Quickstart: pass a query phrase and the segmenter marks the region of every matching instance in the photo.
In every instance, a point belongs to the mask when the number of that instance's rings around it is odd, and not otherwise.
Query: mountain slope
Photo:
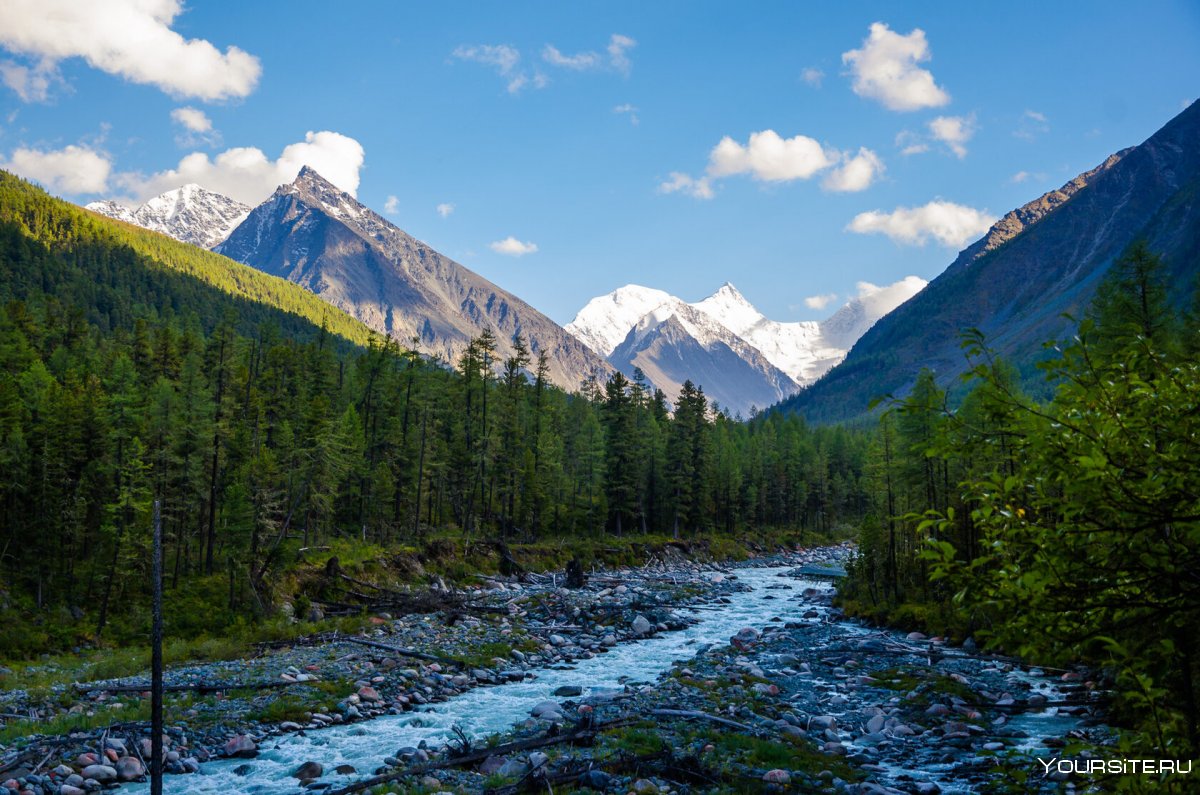
[[[994,349],[1018,366],[1030,384],[1037,384],[1033,365],[1042,353],[1042,342],[1069,334],[1074,324],[1063,313],[1079,317],[1111,263],[1134,239],[1145,237],[1153,250],[1163,255],[1180,298],[1191,292],[1199,263],[1196,257],[1200,232],[1200,104],[1195,102],[1141,145],[1118,154],[1064,186],[1007,215],[984,238],[967,249],[921,293],[875,324],[859,341],[841,363],[810,388],[784,403],[782,409],[802,412],[812,420],[832,421],[865,413],[870,399],[885,394],[904,395],[923,366],[935,370],[944,384],[967,367],[958,345],[963,329],[980,328]]]
[[[222,241],[249,214],[250,208],[232,199],[194,184],[188,184],[152,198],[139,207],[131,209],[115,201],[108,200],[89,203],[85,209],[155,231],[163,233],[183,242],[210,249]]]
[[[373,333],[357,320],[337,311],[299,287],[213,253],[131,225],[90,213],[69,202],[51,197],[41,189],[9,173],[0,170],[0,298],[23,300],[51,300],[65,310],[84,311],[100,329],[131,328],[135,320],[194,314],[205,328],[212,328],[229,312],[241,333],[257,337],[261,323],[273,324],[287,338],[309,339],[324,329],[347,344],[366,345]]]
[[[824,321],[779,322],[768,319],[728,282],[707,298],[690,304],[663,291],[631,284],[590,301],[566,328],[595,350],[606,354],[610,363],[630,376],[634,367],[642,369],[650,382],[673,398],[683,381],[691,379],[735,413],[748,414],[753,407],[761,408],[779,401],[816,379],[842,359],[853,342],[880,317],[924,287],[925,281],[914,276],[883,288],[861,282],[859,294]],[[663,325],[672,316],[676,322]]]
[[[674,297],[639,320],[621,344],[609,356],[610,363],[630,376],[635,368],[641,369],[649,382],[674,399],[685,381],[690,380],[704,389],[709,398],[734,413],[749,414],[752,409],[772,405],[796,390],[798,386],[788,375],[774,366],[753,346],[695,306]]]
[[[522,333],[535,357],[542,350],[548,354],[551,381],[567,389],[576,389],[588,376],[608,374],[612,368],[599,356],[530,305],[418,241],[331,184],[310,168],[304,167],[292,184],[280,186],[272,197],[252,211],[247,218],[216,250],[252,267],[298,284],[378,331],[407,344],[416,337],[422,350],[455,362],[473,337],[490,328],[497,338],[497,356],[510,355],[513,335]]]

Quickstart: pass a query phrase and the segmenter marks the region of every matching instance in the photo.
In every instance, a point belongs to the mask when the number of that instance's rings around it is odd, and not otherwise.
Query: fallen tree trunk
[[[440,655],[421,652],[411,649],[389,645],[356,637],[342,636],[339,640],[346,642],[387,651],[400,656],[451,665],[460,668],[465,668],[469,667],[467,663],[461,660]]]
[[[698,711],[669,709],[655,709],[649,713],[654,716],[704,720],[749,732],[755,731],[753,727],[722,717]]]

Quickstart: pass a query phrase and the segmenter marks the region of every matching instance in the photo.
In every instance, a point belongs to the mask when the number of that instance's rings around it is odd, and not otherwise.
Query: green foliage
[[[901,488],[893,521],[920,543],[899,565],[899,597],[919,607],[893,609],[890,618],[934,625],[944,609],[962,634],[972,633],[994,646],[1045,662],[1082,660],[1103,668],[1116,691],[1118,717],[1136,731],[1128,739],[1131,749],[1163,757],[1189,759],[1200,745],[1200,654],[1195,628],[1200,626],[1200,589],[1193,584],[1200,562],[1200,364],[1187,350],[1195,350],[1197,332],[1168,307],[1159,259],[1137,243],[1113,266],[1076,338],[1056,350],[1044,369],[1057,390],[1049,403],[1037,403],[1016,390],[1011,370],[993,357],[978,332],[968,335],[963,345],[978,362],[970,375],[974,388],[957,413],[942,409],[918,394],[899,406],[898,436],[914,440],[889,469]],[[871,579],[887,571],[879,530],[872,528],[845,596],[861,605],[880,590]],[[943,467],[944,476],[929,478],[930,466]],[[924,476],[905,481],[904,470]]]

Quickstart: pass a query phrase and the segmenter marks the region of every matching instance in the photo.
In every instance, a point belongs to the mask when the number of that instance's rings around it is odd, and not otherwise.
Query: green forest
[[[544,362],[518,341],[516,355],[498,362],[493,337],[484,333],[452,370],[364,330],[295,285],[257,273],[219,256],[99,219],[7,175],[0,184],[0,487],[0,570],[9,604],[37,620],[8,622],[1,639],[9,654],[34,653],[101,637],[119,641],[144,638],[149,587],[150,506],[161,501],[166,550],[169,631],[184,635],[219,631],[238,620],[267,614],[286,598],[278,583],[301,549],[341,544],[359,558],[372,549],[419,547],[435,536],[506,543],[645,535],[686,541],[704,534],[799,529],[847,533],[867,505],[861,482],[867,436],[841,428],[809,428],[798,416],[764,415],[744,424],[716,410],[699,387],[688,384],[672,405],[661,392],[619,375],[570,395],[546,383]]]
[[[1113,266],[1071,340],[1048,344],[1042,367],[1054,397],[1035,400],[1022,391],[1015,366],[994,357],[981,333],[966,334],[963,353],[975,364],[963,390],[923,372],[909,395],[883,400],[870,424],[809,427],[800,416],[774,411],[735,421],[689,382],[674,402],[638,377],[586,383],[573,395],[547,384],[545,361],[518,339],[514,356],[497,359],[496,340],[485,332],[452,369],[376,335],[299,288],[203,251],[94,216],[0,173],[0,584],[5,655],[18,658],[87,644],[142,643],[148,621],[151,505],[160,500],[166,544],[168,632],[195,637],[266,618],[294,594],[287,573],[306,549],[323,547],[362,557],[456,538],[456,545],[558,543],[570,557],[589,542],[635,537],[686,543],[699,538],[857,538],[859,549],[840,599],[847,612],[876,621],[942,633],[1050,665],[1082,661],[1094,665],[1119,695],[1115,708],[1132,748],[1187,759],[1200,747],[1200,375],[1197,305],[1179,309],[1155,254],[1137,243]]]
[[[1036,401],[1022,393],[1015,368],[993,356],[981,334],[966,333],[962,347],[975,365],[965,378],[970,390],[960,405],[947,404],[945,389],[926,371],[906,398],[889,402],[873,434],[863,476],[872,502],[858,537],[860,551],[844,600],[851,611],[881,621],[976,639],[998,649],[1052,666],[1084,662],[1097,667],[1116,693],[1115,716],[1131,728],[1127,751],[1188,760],[1200,746],[1200,637],[1200,372],[1197,300],[1178,310],[1160,259],[1143,244],[1135,242],[1107,273],[1073,340],[1047,346],[1049,356],[1041,365],[1055,390],[1052,400]]]

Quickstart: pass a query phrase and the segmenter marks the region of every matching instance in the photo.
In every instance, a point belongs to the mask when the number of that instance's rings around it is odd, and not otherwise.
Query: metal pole
[[[151,795],[162,795],[163,789],[163,675],[162,642],[163,631],[162,616],[162,533],[160,509],[160,502],[155,500],[153,506],[153,553],[152,662],[151,775]]]

